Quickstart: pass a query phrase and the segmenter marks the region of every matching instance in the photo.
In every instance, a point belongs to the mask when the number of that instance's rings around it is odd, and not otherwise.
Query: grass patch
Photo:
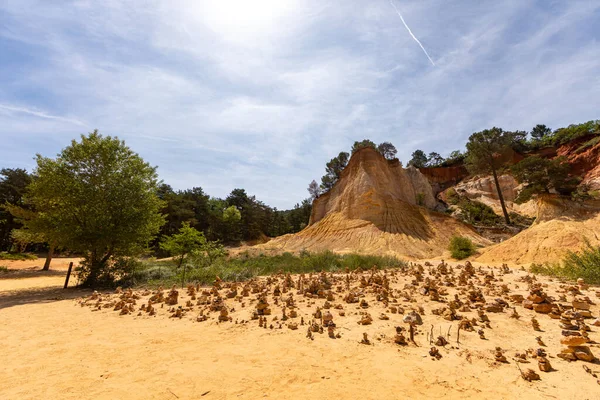
[[[0,252],[0,260],[10,260],[15,261],[32,260],[36,260],[38,257],[35,255],[27,253],[18,253]]]
[[[183,268],[177,269],[173,262],[157,261],[147,262],[133,272],[131,281],[131,285],[141,285],[146,284],[151,286],[195,283],[204,284],[212,284],[217,276],[225,281],[245,281],[254,277],[282,273],[291,273],[332,272],[348,270],[366,270],[374,267],[378,269],[389,268],[395,268],[406,266],[406,262],[391,256],[384,256],[353,254],[340,255],[329,251],[314,253],[304,251],[297,255],[287,252],[279,255],[271,256],[262,255],[254,256],[242,253],[237,257],[228,258],[222,257],[207,266],[199,260],[190,259],[185,267],[185,278]]]
[[[570,280],[575,280],[581,277],[586,283],[595,284],[600,284],[600,246],[592,246],[587,239],[583,250],[579,252],[575,252],[569,251],[563,259],[561,263],[547,264],[532,264],[530,268],[531,272],[549,276],[553,276]]]
[[[454,259],[461,260],[475,254],[475,246],[473,242],[468,238],[460,236],[452,236],[448,249],[450,250],[451,254]]]
[[[4,266],[0,266],[0,274],[5,274],[9,272],[9,271],[8,267]]]

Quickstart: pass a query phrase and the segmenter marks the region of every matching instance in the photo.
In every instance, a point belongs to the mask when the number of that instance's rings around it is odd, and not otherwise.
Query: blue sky
[[[415,148],[446,154],[463,146],[470,133],[494,126],[527,130],[539,122],[555,128],[600,117],[600,0],[538,1],[394,0],[394,4],[435,65],[409,33],[389,0],[143,0],[51,0],[3,0],[0,6],[0,167],[33,168],[35,153],[54,157],[70,140],[98,128],[102,134],[118,136],[158,169],[161,179],[178,189],[200,186],[213,196],[224,196],[238,186],[270,205],[287,209],[308,196],[307,183],[323,176],[325,163],[340,151],[348,151],[355,140],[391,141],[399,149],[399,158],[406,162]]]

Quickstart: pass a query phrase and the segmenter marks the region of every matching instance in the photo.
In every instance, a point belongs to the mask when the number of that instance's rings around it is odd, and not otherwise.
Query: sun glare
[[[203,9],[203,13],[202,18],[208,27],[215,32],[223,36],[227,39],[236,41],[251,39],[257,36],[271,34],[275,32],[283,19],[289,16],[293,12],[296,1],[280,0],[220,0],[208,3]]]

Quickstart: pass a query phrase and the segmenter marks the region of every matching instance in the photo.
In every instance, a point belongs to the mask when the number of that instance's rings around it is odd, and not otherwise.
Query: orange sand
[[[180,319],[167,318],[166,309],[161,309],[156,317],[129,315],[121,316],[110,308],[95,312],[81,306],[73,299],[91,292],[57,289],[61,276],[12,279],[9,274],[0,277],[0,334],[3,339],[2,361],[3,372],[0,376],[0,398],[5,399],[195,399],[268,398],[279,399],[350,398],[373,399],[419,398],[494,399],[597,399],[600,387],[592,376],[583,371],[584,364],[600,374],[600,365],[580,362],[569,363],[554,357],[560,348],[557,322],[544,315],[536,315],[543,330],[540,334],[532,331],[529,320],[534,313],[519,306],[520,320],[509,319],[508,313],[488,313],[493,327],[485,331],[489,340],[482,340],[473,332],[461,332],[461,345],[456,345],[455,328],[451,333],[450,345],[440,349],[443,359],[435,361],[427,355],[429,347],[424,334],[433,324],[444,333],[453,322],[443,321],[429,312],[442,304],[425,300],[415,303],[425,308],[424,323],[416,340],[420,347],[393,345],[394,326],[402,325],[402,315],[388,314],[391,320],[381,321],[376,317],[385,309],[371,298],[369,311],[375,320],[368,326],[357,325],[356,304],[344,304],[338,296],[335,303],[343,303],[347,316],[341,317],[331,309],[342,339],[329,339],[326,334],[315,334],[314,342],[306,338],[305,326],[297,330],[259,328],[255,320],[247,324],[217,323],[215,313],[205,322],[195,322],[195,312]],[[540,373],[542,381],[527,382],[520,378],[515,362],[511,360],[516,349],[538,348],[534,338],[537,334],[543,337],[555,372]],[[493,361],[494,346],[504,347],[510,364],[498,364]],[[525,293],[527,285],[519,282],[520,289],[514,289],[513,280],[525,273],[517,272],[501,277],[517,293]],[[324,299],[314,299],[314,306],[299,301],[299,313],[308,316]],[[241,308],[237,305],[233,318],[248,319],[253,306]],[[368,332],[373,346],[359,344],[363,332]],[[592,327],[590,338],[600,340],[596,328]],[[521,368],[538,368],[533,359],[530,364],[521,364]],[[547,290],[551,295],[558,284],[551,282]],[[584,292],[597,302],[593,288]],[[598,357],[600,350],[597,344],[590,347]],[[592,312],[597,316],[600,307],[592,305]],[[180,304],[185,301],[184,291],[180,291]],[[273,315],[280,315],[279,307],[273,307]],[[235,306],[234,300],[227,300],[228,305]]]

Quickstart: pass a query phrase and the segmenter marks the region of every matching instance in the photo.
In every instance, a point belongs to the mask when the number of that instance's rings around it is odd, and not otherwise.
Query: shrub
[[[452,205],[456,205],[459,203],[460,197],[454,188],[451,188],[447,190],[446,195],[448,203],[448,204]]]
[[[168,265],[159,263],[154,263],[151,265],[143,265],[133,271],[131,275],[131,285],[137,285],[149,282],[155,281],[162,282],[169,281],[175,277],[175,273],[171,264],[169,263]]]
[[[493,226],[502,223],[502,218],[496,214],[492,208],[480,202],[467,199],[468,198],[464,198],[459,201],[458,206],[462,214],[463,219],[470,224],[478,224],[486,226]]]
[[[424,193],[420,192],[416,194],[416,201],[417,205],[422,206],[424,205],[425,196]]]
[[[461,260],[470,256],[475,253],[475,246],[472,241],[468,238],[459,236],[452,237],[449,245],[449,249],[453,258]]]
[[[530,268],[531,272],[538,273],[545,275],[555,276],[567,279],[574,280],[580,278],[584,279],[587,283],[600,284],[600,246],[592,246],[586,239],[584,248],[579,252],[574,252],[570,251],[566,254],[561,263],[547,264],[532,264]]]
[[[600,135],[600,120],[593,120],[580,124],[572,124],[565,128],[558,129],[551,135],[547,138],[553,145],[558,146],[573,140],[590,135]]]
[[[32,254],[26,253],[18,253],[0,252],[0,260],[12,260],[16,261],[31,260],[36,260],[37,256]]]
[[[135,278],[140,270],[144,269],[144,265],[139,261],[134,258],[128,257],[116,257],[110,259],[106,264],[105,268],[98,273],[95,284],[100,287],[132,286],[138,283]],[[91,264],[87,258],[82,261],[77,269],[79,279],[85,283],[91,271]]]
[[[0,266],[0,273],[4,274],[9,272],[9,271],[8,267],[4,266]]]

